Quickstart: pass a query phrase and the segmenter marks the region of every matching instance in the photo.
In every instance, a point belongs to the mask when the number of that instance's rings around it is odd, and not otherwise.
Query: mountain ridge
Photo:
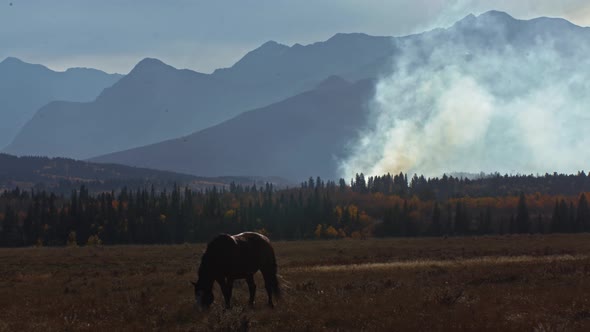
[[[380,65],[368,66],[387,57],[394,49],[387,39],[356,35],[352,38],[361,38],[361,42],[347,43],[338,40],[353,35],[341,35],[328,43],[339,42],[342,50],[332,50],[331,46],[313,44],[297,51],[275,42],[266,42],[262,47],[250,52],[230,68],[210,74],[204,74],[185,69],[176,69],[156,59],[147,58],[139,62],[130,73],[102,92],[95,101],[82,103],[51,103],[38,111],[45,116],[34,116],[3,152],[19,155],[36,155],[61,156],[82,159],[150,144],[189,134],[222,122],[246,110],[265,106],[313,88],[327,77],[334,75],[343,75],[352,80],[374,77]],[[246,65],[251,61],[265,63],[268,70],[257,70],[261,65]],[[259,58],[259,54],[266,56],[270,53],[279,60],[275,63],[266,58]],[[336,54],[346,52],[346,56],[334,61]],[[285,59],[281,53],[285,50],[291,50]]]
[[[490,11],[476,16],[469,15],[446,28],[439,28],[417,34],[399,37],[371,36],[361,33],[339,33],[322,42],[289,46],[270,41],[249,52],[231,67],[219,69],[208,75],[188,70],[179,70],[156,59],[147,58],[139,62],[131,73],[103,92],[95,102],[78,104],[69,103],[55,104],[39,112],[50,118],[57,113],[60,117],[52,122],[44,122],[38,117],[34,119],[37,125],[27,129],[27,133],[42,132],[46,127],[59,128],[60,123],[72,123],[65,129],[57,129],[49,135],[41,135],[36,141],[28,142],[29,146],[56,155],[103,159],[107,156],[120,156],[131,151],[189,137],[237,119],[246,111],[270,107],[303,93],[320,92],[324,89],[340,91],[346,88],[347,83],[379,78],[384,73],[389,74],[396,59],[408,44],[414,44],[421,52],[413,60],[418,66],[429,61],[428,55],[439,46],[460,45],[470,57],[473,52],[481,54],[508,46],[518,51],[537,45],[538,40],[575,36],[590,40],[587,29],[557,18],[539,18],[528,20],[518,20],[504,12]],[[39,153],[17,147],[7,152]],[[566,52],[571,45],[565,44],[561,51]],[[224,146],[219,146],[219,153],[223,154]],[[61,133],[68,133],[75,138],[67,137]],[[330,174],[326,169],[322,169],[323,174]],[[98,132],[96,127],[108,133]],[[194,171],[184,167],[183,171]]]
[[[363,80],[348,84],[346,78],[333,75],[303,93],[265,107],[248,111],[218,125],[176,139],[97,157],[91,160],[104,161],[178,171],[194,174],[217,175],[226,174],[277,175],[300,181],[311,174],[333,179],[337,177],[338,162],[347,152],[346,146],[367,123],[359,116],[348,122],[340,120],[337,110],[346,106],[334,104],[328,97],[321,100],[313,99],[313,95],[334,93],[331,98],[342,99],[350,95],[359,94],[364,96],[347,105],[349,114],[366,114],[364,110],[373,95],[354,91]],[[505,47],[520,51],[538,46],[536,38],[558,38],[563,34],[576,36],[580,34],[586,38],[585,29],[574,25],[564,25],[560,20],[548,19],[540,22],[549,22],[550,26],[539,29],[535,20],[518,20],[505,13],[492,11],[477,16],[471,15],[445,29],[437,29],[408,37],[423,54],[411,58],[417,67],[429,62],[431,51],[442,45],[452,49],[456,45],[465,48],[465,53],[458,52],[460,58],[466,54],[477,56]],[[334,42],[352,35],[338,34],[331,38]],[[401,49],[405,40],[394,39],[397,43],[394,48]],[[335,134],[338,125],[348,130]],[[353,34],[352,38],[363,38],[364,34]],[[286,124],[297,127],[301,132],[296,132]],[[327,143],[333,136],[339,136],[331,144]],[[264,140],[255,133],[264,133]],[[280,56],[291,56],[284,52]],[[311,117],[310,109],[316,113]],[[364,87],[365,92],[371,89]],[[299,151],[307,151],[306,155]],[[316,44],[301,47],[311,47]],[[567,48],[559,49],[565,52]]]
[[[89,159],[93,162],[101,162],[118,163],[206,176],[213,174],[217,176],[236,175],[263,176],[276,176],[296,181],[303,180],[312,174],[333,179],[338,160],[345,152],[345,144],[349,137],[355,135],[357,126],[366,122],[367,113],[363,102],[372,94],[374,82],[370,80],[363,80],[353,83],[347,83],[343,80],[326,90],[325,85],[338,79],[328,78],[326,84],[320,84],[318,88],[311,90],[261,108],[244,112],[229,120],[186,136],[138,148]]]
[[[0,64],[0,119],[0,150],[12,141],[19,131],[34,115],[37,110],[51,101],[60,100],[67,100],[75,102],[93,100],[105,88],[113,84],[123,76],[118,74],[108,74],[102,71],[94,69],[71,68],[65,71],[55,71],[41,64],[31,64],[14,57],[7,57]]]

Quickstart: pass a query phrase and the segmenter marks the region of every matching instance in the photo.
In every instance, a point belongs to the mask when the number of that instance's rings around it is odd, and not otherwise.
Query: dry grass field
[[[209,330],[294,331],[350,330],[427,331],[447,330],[586,331],[590,329],[590,235],[520,236],[468,238],[405,239],[280,242],[275,243],[284,294],[274,309],[266,308],[262,279],[258,278],[257,305],[251,309],[247,304],[247,286],[241,280],[235,284],[232,309],[222,310],[220,291],[215,287],[216,302],[207,313],[193,309],[193,291],[189,281],[195,279],[196,269],[204,245],[0,249],[0,331],[205,331]]]

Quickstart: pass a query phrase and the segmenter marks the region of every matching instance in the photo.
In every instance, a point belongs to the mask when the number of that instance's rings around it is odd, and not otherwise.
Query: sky
[[[447,26],[471,13],[476,15],[492,9],[505,11],[517,18],[526,19],[541,16],[562,17],[582,26],[590,26],[590,3],[586,0],[484,0],[388,0],[236,0],[232,1],[224,0],[144,0],[140,1],[120,0],[0,0],[0,60],[11,55],[28,62],[43,64],[55,70],[64,70],[70,67],[93,67],[109,72],[128,73],[137,62],[146,57],[154,57],[178,68],[187,68],[206,73],[222,67],[229,67],[246,53],[271,39],[290,46],[295,43],[306,44],[325,40],[340,32],[361,32],[373,35],[399,36]]]

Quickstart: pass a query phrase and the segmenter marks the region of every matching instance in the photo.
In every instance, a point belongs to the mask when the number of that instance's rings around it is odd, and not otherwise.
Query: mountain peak
[[[285,50],[290,48],[287,45],[281,44],[275,41],[271,40],[266,42],[259,47],[248,53],[245,57],[249,55],[276,55],[281,53]]]
[[[167,66],[165,63],[160,60],[159,59],[146,57],[147,58],[142,59],[136,66],[136,67],[139,66]]]
[[[491,10],[479,15],[477,18],[480,19],[491,19],[507,21],[508,20],[514,20],[514,17],[505,12],[495,10]]]
[[[269,40],[260,46],[259,49],[273,49],[277,48],[281,49],[286,47],[288,46],[279,43],[273,40]]]
[[[364,33],[336,33],[336,34],[327,40],[327,42],[346,42],[352,39],[362,39],[370,36]]]
[[[33,64],[25,62],[15,57],[7,57],[0,63],[0,67],[4,70],[15,71],[13,70],[20,71],[36,71],[43,72],[41,71],[49,72],[53,72],[52,70],[42,65],[38,64]]]
[[[460,24],[471,23],[475,21],[477,19],[475,15],[471,13],[472,14],[470,14],[466,16],[462,19],[456,22],[456,24]]]
[[[15,57],[7,57],[1,62],[0,63],[0,64],[7,65],[19,65],[26,64],[26,63],[19,59]]]
[[[242,66],[246,66],[253,63],[259,63],[262,65],[267,62],[270,58],[282,55],[286,51],[290,49],[287,45],[281,44],[275,41],[270,40],[266,42],[257,48],[249,52],[245,55],[230,68],[238,68]],[[213,73],[219,73],[224,71],[227,69],[218,69]]]
[[[166,64],[160,60],[155,58],[145,58],[139,62],[132,70],[130,74],[135,72],[152,71],[158,70],[159,71],[171,69],[175,69],[171,66]]]
[[[476,16],[474,14],[470,14],[455,23],[452,27],[461,29],[465,28],[469,29],[476,28],[481,28],[495,26],[504,26],[509,25],[516,21],[516,19],[504,12],[493,10],[491,10]]]

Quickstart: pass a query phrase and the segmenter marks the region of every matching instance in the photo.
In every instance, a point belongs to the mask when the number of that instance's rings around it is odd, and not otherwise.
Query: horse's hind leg
[[[246,278],[246,279],[248,286],[250,296],[249,301],[250,305],[253,306],[254,304],[255,298],[256,286],[254,280],[253,273]]]
[[[272,302],[272,297],[274,286],[274,279],[275,277],[273,273],[268,271],[262,271],[263,276],[265,283],[265,288],[267,292],[268,298],[268,304],[270,307],[274,307],[273,300]]]

